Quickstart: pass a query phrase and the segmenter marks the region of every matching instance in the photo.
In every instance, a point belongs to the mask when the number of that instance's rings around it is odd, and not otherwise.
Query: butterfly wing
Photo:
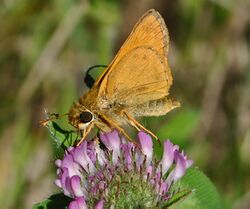
[[[96,83],[99,87],[98,97],[106,100],[105,104],[109,103],[111,104],[118,103],[127,106],[132,106],[144,103],[150,101],[160,99],[168,95],[168,91],[172,83],[172,76],[168,65],[166,56],[168,51],[168,43],[169,39],[167,29],[164,22],[159,13],[154,10],[149,10],[139,21],[135,26],[131,34],[121,48],[113,61]]]
[[[133,29],[131,33],[116,55],[112,62],[96,82],[95,85],[100,85],[100,84],[105,76],[112,71],[113,71],[114,67],[123,57],[125,55],[133,49],[142,46],[150,46],[154,48],[158,53],[164,57],[166,57],[168,52],[169,40],[168,30],[167,29],[163,19],[157,11],[151,9],[144,14],[136,24]],[[105,86],[106,85],[101,85],[100,91],[104,90],[101,88]]]
[[[132,50],[128,53],[116,64],[115,69],[111,72],[104,78],[104,82],[106,83],[105,96],[110,103],[116,103],[125,104],[128,106],[140,104],[144,103],[148,101],[159,99],[167,96],[169,88],[172,82],[172,79],[169,68],[164,57],[163,57],[158,53],[153,48],[145,46],[146,47],[139,47]]]

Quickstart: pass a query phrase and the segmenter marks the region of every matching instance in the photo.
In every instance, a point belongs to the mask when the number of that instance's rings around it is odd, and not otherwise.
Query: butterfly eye
[[[93,118],[93,116],[91,112],[85,111],[87,112],[82,112],[79,117],[82,123],[86,123],[90,122]]]

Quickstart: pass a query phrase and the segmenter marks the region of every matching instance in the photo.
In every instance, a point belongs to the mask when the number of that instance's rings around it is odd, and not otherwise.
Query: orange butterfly
[[[155,116],[164,115],[173,109],[180,106],[180,102],[170,100],[168,97],[169,89],[172,84],[172,77],[167,58],[169,43],[169,37],[167,29],[163,19],[157,11],[151,9],[142,16],[133,29],[131,33],[119,51],[114,59],[101,76],[94,84],[92,88],[75,103],[74,103],[69,112],[68,117],[71,124],[79,130],[81,130],[83,135],[81,140],[78,144],[84,139],[94,126],[98,127],[101,131],[108,132],[114,128],[120,131],[127,139],[132,140],[122,127],[124,124],[130,124],[138,130],[143,130],[150,134],[157,139],[155,135],[140,124],[135,118],[141,116]]]

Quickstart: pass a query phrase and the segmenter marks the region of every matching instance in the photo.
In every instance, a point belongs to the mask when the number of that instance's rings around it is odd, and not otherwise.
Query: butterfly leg
[[[78,146],[85,140],[87,135],[89,134],[92,129],[94,124],[92,122],[88,127],[81,132],[82,134],[82,136],[80,140],[77,144],[76,146]]]
[[[131,116],[125,111],[123,111],[123,113],[128,119],[131,125],[137,129],[138,131],[142,130],[149,134],[153,137],[161,144],[161,143],[158,137],[153,133],[147,129],[141,124]]]
[[[118,125],[117,125],[115,121],[114,121],[108,117],[104,115],[102,115],[101,118],[101,120],[105,122],[111,126],[112,127],[116,129],[130,141],[134,144],[136,144],[138,147],[138,145],[125,131],[125,130]]]

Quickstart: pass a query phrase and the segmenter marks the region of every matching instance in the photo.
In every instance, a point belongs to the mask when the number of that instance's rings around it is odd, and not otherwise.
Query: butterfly
[[[135,118],[142,116],[157,116],[164,115],[173,109],[180,106],[180,103],[169,98],[169,90],[173,80],[167,58],[169,47],[169,36],[168,31],[163,19],[159,13],[152,8],[144,14],[135,25],[131,33],[116,55],[112,62],[105,69],[103,73],[87,93],[80,97],[78,101],[73,104],[68,114],[69,123],[82,132],[82,137],[78,145],[83,141],[91,130],[95,126],[103,132],[109,132],[113,129],[116,129],[129,140],[132,140],[125,130],[123,125],[130,125],[138,130],[143,130],[158,140],[157,136],[147,129],[140,123]]]

